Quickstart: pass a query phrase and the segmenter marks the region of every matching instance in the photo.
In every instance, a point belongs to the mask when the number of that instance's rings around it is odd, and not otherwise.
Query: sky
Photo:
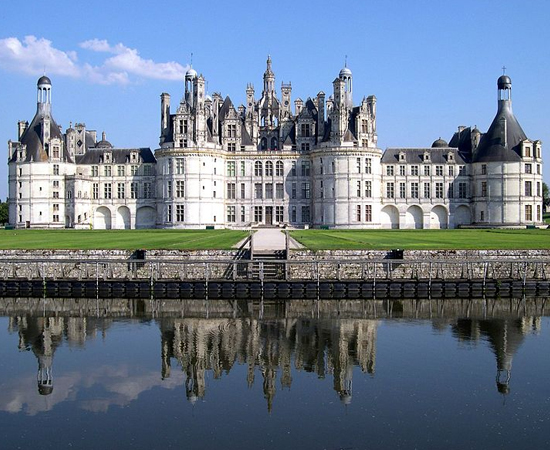
[[[65,128],[76,122],[84,122],[88,128],[106,132],[107,138],[116,148],[143,147],[157,148],[160,129],[160,93],[171,93],[173,113],[184,93],[183,77],[190,65],[206,78],[208,91],[230,96],[236,106],[244,102],[247,83],[253,83],[259,99],[267,56],[271,55],[279,95],[281,82],[292,82],[292,99],[314,97],[320,91],[332,94],[332,82],[346,63],[353,73],[353,99],[357,105],[365,95],[377,96],[377,130],[379,147],[426,147],[440,137],[449,140],[459,125],[474,126],[486,132],[497,110],[496,79],[505,71],[513,81],[512,98],[515,115],[529,138],[542,140],[544,159],[550,145],[550,91],[546,80],[550,73],[550,3],[546,0],[460,0],[366,0],[330,1],[280,0],[274,3],[260,0],[191,1],[185,0],[133,1],[29,0],[25,2],[5,1],[0,11],[0,138],[7,158],[7,140],[17,140],[17,120],[32,120],[36,109],[36,80],[45,73],[52,79],[52,109],[55,120]],[[7,197],[7,163],[0,166],[0,198]],[[544,180],[550,181],[550,163],[544,169]]]

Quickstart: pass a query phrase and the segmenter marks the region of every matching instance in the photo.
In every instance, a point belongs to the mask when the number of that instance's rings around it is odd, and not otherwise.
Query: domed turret
[[[498,89],[511,89],[512,82],[511,81],[510,77],[506,75],[503,75],[498,78],[497,83]]]
[[[188,80],[192,80],[196,78],[198,76],[196,71],[191,67],[190,67],[186,73],[185,77],[187,81]]]
[[[347,67],[342,68],[339,74],[340,79],[341,78],[346,77],[351,77],[352,75],[352,73],[350,69],[346,66]]]
[[[51,81],[48,77],[44,75],[38,79],[37,86],[39,87],[47,85],[51,86]]]
[[[102,140],[98,142],[95,146],[97,148],[113,148],[112,144],[108,141],[106,139],[106,134],[103,130],[102,135]]]
[[[449,147],[449,144],[444,140],[440,137],[440,138],[433,142],[431,146],[433,148],[445,148]]]

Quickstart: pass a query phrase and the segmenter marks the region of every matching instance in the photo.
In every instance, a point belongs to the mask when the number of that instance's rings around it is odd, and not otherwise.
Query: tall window
[[[395,196],[395,190],[394,183],[392,182],[386,184],[386,194],[387,198],[394,198]]]
[[[112,187],[111,183],[104,183],[104,198],[107,199],[111,199],[112,197]]]
[[[440,199],[443,198],[443,183],[441,182],[437,182],[435,186],[435,190],[436,198]]]
[[[431,196],[431,190],[430,183],[424,183],[424,198],[430,198]]]
[[[454,176],[454,166],[450,165],[449,167],[448,165],[448,175],[450,176]]]
[[[230,199],[235,199],[236,197],[236,184],[234,183],[227,183],[227,198]]]
[[[486,175],[487,173],[487,166],[486,164],[482,164],[481,167],[481,173],[482,175]]]
[[[411,185],[410,190],[411,188],[411,198],[419,198],[419,183],[417,182],[412,182]]]
[[[399,197],[402,198],[406,198],[406,185],[404,182],[400,182],[399,185]]]
[[[291,176],[296,176],[296,161],[292,161],[291,174]]]
[[[370,198],[372,195],[372,182],[370,181],[365,181],[365,196],[366,198]]]
[[[228,206],[227,209],[227,222],[236,222],[236,207],[234,206]]]
[[[231,177],[235,177],[236,175],[236,165],[235,161],[228,161],[227,164],[227,176]]]
[[[425,165],[424,168],[424,174],[425,176],[429,176],[430,174],[430,167],[429,165]]]
[[[245,183],[241,183],[240,186],[240,197],[241,199],[245,199],[246,197],[246,187]]]
[[[254,209],[254,222],[259,223],[263,221],[263,210],[261,206],[255,206]]]
[[[177,180],[176,183],[176,197],[181,198],[182,198],[185,196],[184,181],[180,180]]]
[[[405,176],[406,174],[406,166],[402,165],[399,166],[400,176]]]
[[[182,158],[176,158],[176,174],[180,174],[180,175],[184,173],[184,159]]]
[[[265,198],[268,199],[273,199],[273,184],[271,183],[266,183],[265,186]]]
[[[283,176],[284,174],[284,169],[283,162],[281,161],[277,161],[276,164],[276,176]]]
[[[301,126],[301,136],[304,137],[310,137],[310,124],[302,123]]]
[[[125,197],[125,184],[123,183],[118,183],[117,188],[117,195],[118,199],[124,199]]]
[[[356,166],[358,174],[359,173],[361,173],[361,158],[357,158]]]
[[[99,170],[98,166],[92,166],[91,169],[91,175],[92,177],[96,177],[99,176]]]
[[[386,168],[386,172],[387,176],[393,176],[394,174],[394,166],[387,166]]]
[[[241,176],[245,176],[246,174],[246,166],[245,161],[241,161],[240,164],[240,174]]]
[[[301,151],[304,152],[308,152],[310,149],[310,144],[308,143],[302,143],[301,146]]]
[[[525,196],[532,196],[532,182],[530,181],[525,181]]]
[[[262,199],[263,195],[262,194],[262,184],[260,183],[255,183],[255,199]]]
[[[110,166],[104,166],[104,176],[109,177],[112,175],[112,167]]]
[[[283,217],[284,210],[283,206],[276,206],[275,209],[275,221],[279,223],[282,223],[284,220],[284,215]]]
[[[240,221],[242,222],[246,222],[246,210],[245,206],[241,206],[241,214]]]
[[[361,205],[356,205],[356,221],[360,222],[362,218],[362,214]]]
[[[179,222],[184,222],[184,205],[180,204],[179,204],[177,205],[176,206],[176,221]]]
[[[372,162],[371,158],[366,158],[365,161],[365,173],[367,174],[371,174],[372,170]]]
[[[368,222],[372,222],[372,205],[366,205],[365,208],[365,221]]]
[[[143,186],[144,188],[144,198],[146,199],[153,198],[152,184],[149,182],[145,182]]]
[[[305,199],[309,199],[310,197],[310,183],[302,183],[302,198]]]
[[[481,195],[482,197],[486,197],[487,195],[487,182],[481,182]]]
[[[277,183],[276,186],[276,198],[279,199],[283,199],[284,197],[284,187],[283,183]]]
[[[356,196],[359,197],[361,197],[362,189],[361,184],[362,186],[362,182],[361,181],[357,181],[357,192]]]
[[[467,198],[467,184],[464,182],[460,182],[458,186],[458,191],[459,189],[458,195],[459,193],[459,198],[464,199],[462,198]]]
[[[532,221],[532,205],[525,205],[525,220],[528,221]]]
[[[273,176],[273,162],[271,161],[267,161],[265,164],[265,176]]]
[[[437,165],[436,168],[436,176],[443,176],[443,166],[439,165]]]
[[[292,199],[296,199],[297,193],[297,183],[292,183],[291,188],[291,197]]]
[[[307,223],[305,222],[310,222],[310,207],[308,206],[302,206],[302,222]]]
[[[92,198],[95,199],[99,199],[99,183],[93,183],[92,188]]]
[[[138,197],[138,184],[137,182],[133,182],[130,184],[131,192],[131,198],[133,199],[137,199]]]
[[[413,165],[412,167],[411,165],[411,176],[418,176],[419,174],[419,167],[417,165]]]
[[[297,210],[296,206],[292,206],[291,209],[291,216],[290,221],[292,222],[296,222],[297,220]]]
[[[121,177],[125,175],[125,167],[121,165],[117,166],[117,174],[120,178]]]
[[[263,172],[263,168],[262,163],[261,161],[256,161],[254,165],[254,175],[257,176],[262,176]]]
[[[166,187],[167,187],[166,191],[167,195],[167,198],[172,198],[173,194],[173,186],[172,181],[168,180],[167,183]]]
[[[301,168],[301,175],[304,176],[310,176],[310,162],[308,161],[302,161]]]
[[[167,206],[166,204],[166,222],[172,222],[172,205],[168,204]]]

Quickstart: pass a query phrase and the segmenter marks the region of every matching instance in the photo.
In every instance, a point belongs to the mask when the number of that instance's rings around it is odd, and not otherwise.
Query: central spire
[[[264,74],[264,94],[273,92],[274,91],[275,81],[275,75],[273,71],[272,70],[272,61],[270,55],[268,55],[267,62],[267,66],[266,70]]]

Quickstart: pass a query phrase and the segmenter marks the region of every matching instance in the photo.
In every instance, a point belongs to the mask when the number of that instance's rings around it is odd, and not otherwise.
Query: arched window
[[[277,161],[276,164],[276,176],[283,176],[284,172],[284,168],[283,163],[282,161]]]
[[[273,150],[277,150],[278,144],[278,139],[275,137],[274,136],[271,140],[271,149]]]
[[[273,162],[271,161],[267,161],[265,165],[265,175],[268,176],[273,176]]]
[[[262,176],[262,162],[260,161],[256,161],[254,165],[254,175],[257,176]]]
[[[267,140],[265,137],[261,139],[260,149],[263,150],[267,150]]]

